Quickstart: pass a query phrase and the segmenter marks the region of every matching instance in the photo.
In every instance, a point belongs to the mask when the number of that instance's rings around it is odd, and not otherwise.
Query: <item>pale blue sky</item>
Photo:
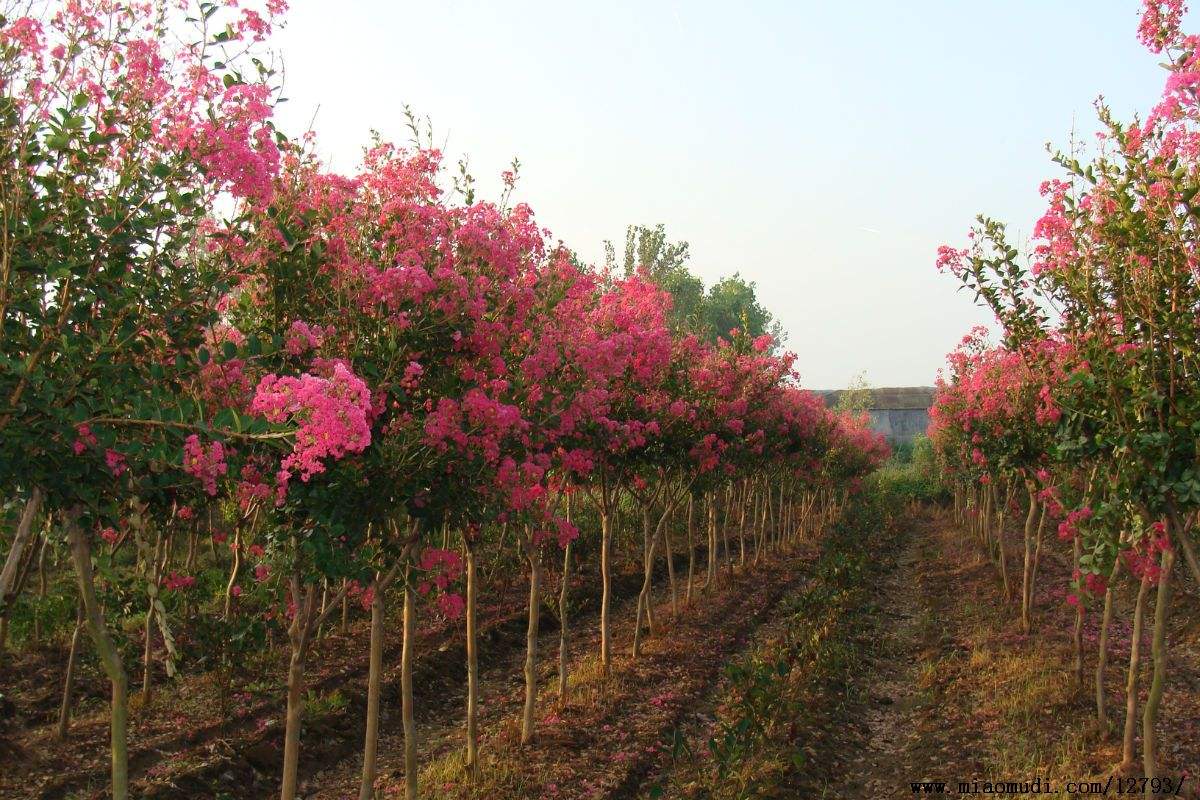
[[[876,386],[931,383],[946,354],[970,325],[986,319],[933,265],[939,243],[960,244],[976,213],[990,213],[1026,234],[1042,208],[1036,186],[1053,172],[1044,144],[1066,144],[1072,127],[1089,136],[1096,128],[1092,102],[1102,92],[1121,116],[1148,108],[1160,95],[1163,72],[1135,39],[1137,0],[1059,0],[792,2],[502,2],[359,0],[294,0],[288,27],[278,39],[288,72],[282,123],[289,132],[303,131],[315,112],[321,152],[339,169],[351,169],[371,128],[404,141],[403,104],[430,118],[451,162],[466,153],[485,195],[496,196],[499,172],[517,155],[523,164],[518,199],[531,203],[541,222],[590,261],[601,261],[603,239],[621,240],[627,223],[664,223],[672,236],[691,242],[693,270],[708,282],[737,270],[758,284],[760,296],[786,328],[806,386],[840,387],[862,370]]]

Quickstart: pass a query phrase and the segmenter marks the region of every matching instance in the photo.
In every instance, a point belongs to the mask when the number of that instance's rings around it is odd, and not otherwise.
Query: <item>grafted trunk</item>
[[[653,626],[649,616],[650,599],[652,588],[652,570],[655,553],[657,548],[658,536],[652,534],[651,529],[650,517],[648,508],[643,508],[642,517],[644,536],[646,549],[644,561],[643,583],[638,596],[636,619],[631,653],[634,659],[640,656],[643,611],[645,613],[653,635]]]
[[[144,631],[145,638],[143,660],[142,703],[143,710],[153,701],[153,690],[152,673],[154,652],[153,641],[153,631],[158,607],[161,576],[164,570],[167,556],[165,552],[169,546],[164,534],[161,530],[156,533],[155,543],[148,574],[148,606]]]
[[[1031,614],[1035,604],[1038,568],[1040,563],[1040,556],[1047,513],[1046,505],[1043,503],[1040,508],[1033,559],[1030,584],[1030,602]]]
[[[1035,522],[1037,507],[1037,495],[1036,484],[1031,480],[1026,480],[1026,486],[1028,497],[1028,507],[1023,534],[1024,551],[1022,581],[1022,629],[1025,634],[1030,633],[1032,625],[1033,562]]]
[[[560,702],[565,704],[568,694],[568,669],[569,629],[568,625],[569,615],[569,584],[571,572],[571,559],[573,543],[569,541],[564,549],[564,555],[562,579],[559,602],[560,625],[558,692]],[[570,521],[570,501],[568,501],[568,521]]]
[[[644,618],[648,618],[649,613],[648,604],[648,596],[651,580],[653,560],[656,549],[657,542],[651,542],[651,526],[649,509],[643,505],[641,513],[643,540],[643,583],[639,591],[636,608],[634,634],[632,648],[632,655],[636,658],[640,653],[641,632]]]
[[[733,511],[733,486],[730,485],[726,487],[725,500],[726,507],[723,517],[723,524],[721,528],[722,552],[722,560],[727,576],[732,576],[733,564],[729,556],[730,553],[728,532]]]
[[[669,587],[671,602],[671,608],[672,618],[677,617],[678,613],[678,602],[676,580],[673,559],[673,550],[670,538],[670,525],[668,521],[668,524],[662,527],[662,531],[661,535],[664,548],[667,566]]]
[[[360,800],[373,800],[376,772],[379,717],[379,697],[381,685],[384,630],[384,609],[382,591],[377,591],[372,595],[371,610],[367,707],[365,722],[363,765],[359,796]],[[376,584],[380,580],[377,573]]]
[[[743,479],[742,496],[739,512],[738,525],[739,555],[739,567],[744,568],[746,560],[745,531],[747,508],[751,498],[751,491],[749,482]]]
[[[285,716],[285,729],[282,773],[280,794],[281,800],[294,800],[297,792],[299,751],[303,706],[305,667],[308,644],[308,633],[316,608],[316,593],[311,585],[305,588],[303,599],[300,595],[298,578],[292,578],[292,601],[297,607],[288,630],[290,649],[287,683],[287,702]]]
[[[1126,714],[1123,735],[1122,760],[1121,767],[1123,771],[1132,768],[1135,760],[1134,742],[1136,730],[1141,641],[1143,636],[1145,600],[1151,583],[1148,576],[1143,575],[1133,613],[1130,656],[1126,689]]]
[[[1105,595],[1105,599],[1100,631],[1095,679],[1095,696],[1098,721],[1103,731],[1107,726],[1106,701],[1104,682],[1107,666],[1109,630],[1113,613],[1113,606],[1114,584],[1119,571],[1120,559],[1117,558],[1109,575]]]
[[[526,744],[532,739],[534,731],[534,717],[537,693],[537,643],[540,619],[542,566],[536,548],[527,532],[523,540],[526,556],[530,566],[530,581],[529,610],[526,643],[526,654],[524,666],[525,694],[521,731],[521,743]]]
[[[100,660],[111,685],[110,730],[110,743],[112,794],[113,800],[128,800],[127,703],[127,678],[120,655],[109,634],[102,610],[96,597],[89,543],[75,518],[68,520],[68,532],[81,600],[84,606],[86,621]]]
[[[377,768],[378,734],[381,710],[381,696],[385,626],[385,595],[392,582],[402,567],[406,567],[410,550],[406,546],[397,561],[387,573],[376,572],[371,589],[369,661],[363,764],[359,796],[360,800],[370,800],[374,797]],[[347,581],[343,580],[340,592],[342,603],[346,601]],[[329,615],[337,604],[336,600],[328,605],[324,615]]]
[[[1154,625],[1152,640],[1153,673],[1147,698],[1143,711],[1143,774],[1148,780],[1145,790],[1145,797],[1150,798],[1156,794],[1149,782],[1157,776],[1158,750],[1157,720],[1166,678],[1167,664],[1166,634],[1170,608],[1171,580],[1176,552],[1168,547],[1161,552],[1160,575],[1156,595]]]
[[[711,589],[716,577],[716,505],[715,494],[710,493],[708,497],[707,542],[708,549],[707,558],[707,573],[704,586],[705,590]]]
[[[1083,652],[1082,641],[1083,619],[1083,604],[1081,600],[1076,606],[1075,622],[1073,633],[1073,672],[1076,681],[1081,687],[1084,683],[1083,670]],[[1076,535],[1073,539],[1073,563],[1075,574],[1079,574],[1080,565],[1081,547],[1080,537]]]
[[[602,498],[601,509],[601,564],[602,590],[600,616],[601,672],[608,677],[611,667],[611,635],[610,620],[611,586],[610,564],[611,556],[611,516],[607,498]]]
[[[415,645],[415,599],[406,567],[403,595],[403,605],[401,673],[402,725],[404,740],[405,788],[405,800],[418,800],[418,779],[417,746],[412,683],[413,653]]]
[[[229,577],[226,584],[224,601],[223,618],[227,621],[230,617],[232,612],[233,592],[240,571],[242,546],[241,533],[241,525],[235,527],[232,552],[233,554]]]
[[[1007,566],[1007,556],[1004,533],[1004,526],[1008,503],[1011,496],[1011,488],[1006,494],[1004,501],[997,514],[997,523],[995,533],[1000,572],[1002,580],[1004,601],[1006,605],[1011,600],[1011,586]]]
[[[694,496],[690,491],[688,495],[687,517],[688,559],[687,585],[685,593],[685,604],[690,604],[692,597],[695,567],[694,515]]]
[[[294,800],[297,792],[300,736],[302,725],[306,661],[315,634],[333,608],[331,603],[324,612],[319,612],[316,587],[312,584],[302,586],[298,572],[293,574],[288,585],[295,611],[287,632],[290,650],[289,658],[284,739],[283,764],[280,793],[281,800]]]

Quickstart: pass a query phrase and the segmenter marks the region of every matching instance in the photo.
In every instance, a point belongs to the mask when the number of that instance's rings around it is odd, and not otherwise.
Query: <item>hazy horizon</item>
[[[908,9],[876,0],[856,4],[754,3],[733,14],[713,3],[610,3],[600,7],[534,2],[413,4],[350,0],[329,16],[327,3],[295,2],[280,40],[288,80],[279,122],[289,132],[302,131],[314,117],[320,151],[337,169],[351,170],[372,128],[393,141],[407,141],[403,105],[430,119],[450,165],[466,154],[485,197],[500,194],[499,175],[515,155],[523,163],[516,198],[533,206],[542,224],[591,262],[602,263],[605,238],[621,247],[625,225],[664,223],[671,238],[690,242],[692,270],[708,283],[736,271],[757,284],[760,298],[785,328],[806,387],[841,388],[861,372],[875,386],[930,385],[948,352],[971,325],[989,320],[933,264],[939,243],[961,244],[977,212],[995,216],[1024,237],[1041,211],[1038,184],[1056,173],[1043,146],[1067,144],[1073,126],[1082,137],[1096,130],[1093,100],[1103,93],[1121,118],[1148,107],[1159,97],[1164,74],[1135,38],[1139,5],[1131,0],[1048,4],[1024,0],[986,7],[943,0]]]

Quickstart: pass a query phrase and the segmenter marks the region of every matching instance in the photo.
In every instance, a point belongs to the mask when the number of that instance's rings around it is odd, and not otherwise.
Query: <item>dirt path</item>
[[[913,796],[912,782],[940,781],[978,773],[972,745],[973,733],[957,725],[955,708],[941,697],[933,671],[938,660],[955,657],[964,650],[943,612],[963,577],[957,568],[946,563],[933,530],[934,520],[915,521],[906,535],[906,545],[879,589],[873,636],[865,650],[862,701],[858,726],[862,742],[848,758],[839,797],[867,799]]]
[[[936,512],[914,522],[893,571],[880,582],[872,641],[866,645],[856,718],[857,743],[842,750],[847,756],[834,796],[863,800],[939,793],[937,784],[944,781],[946,794],[956,795],[959,781],[1050,782],[1061,791],[1067,780],[1105,781],[1119,758],[1119,729],[1123,708],[1130,586],[1120,586],[1107,681],[1112,730],[1100,732],[1094,721],[1093,682],[1098,611],[1089,608],[1084,631],[1085,686],[1079,686],[1070,679],[1070,633],[1075,613],[1064,601],[1070,561],[1055,552],[1043,559],[1033,635],[1020,633],[1016,600],[1005,601],[996,569],[952,522],[949,512]],[[1199,752],[1195,747],[1199,706],[1196,633],[1176,628],[1172,635],[1173,653],[1164,704],[1171,712],[1160,725],[1162,775],[1197,775]],[[1010,570],[1020,568],[1015,539],[1010,541]],[[1141,682],[1144,696],[1151,666],[1144,662]],[[1197,797],[1196,786],[1190,785],[1178,796]]]

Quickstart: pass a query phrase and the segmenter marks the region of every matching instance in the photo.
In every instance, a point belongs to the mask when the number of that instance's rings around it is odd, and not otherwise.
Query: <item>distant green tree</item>
[[[728,338],[731,329],[739,329],[753,338],[769,333],[778,344],[784,335],[782,327],[757,300],[755,283],[744,280],[738,273],[720,280],[706,291],[704,282],[689,270],[689,244],[685,241],[670,241],[662,223],[654,226],[632,225],[627,227],[623,260],[618,265],[616,249],[611,241],[604,242],[606,266],[615,272],[619,265],[627,277],[641,269],[673,298],[672,321],[676,329],[691,331],[711,343],[722,337]]]
[[[704,320],[711,341],[720,336],[728,337],[730,330],[736,328],[745,332],[752,338],[769,333],[777,343],[783,338],[782,326],[757,300],[755,283],[743,279],[737,272],[733,275],[723,278],[709,288],[703,304]]]
[[[874,394],[870,385],[866,378],[865,373],[859,373],[839,395],[835,407],[836,411],[857,415],[868,412],[874,401]]]

